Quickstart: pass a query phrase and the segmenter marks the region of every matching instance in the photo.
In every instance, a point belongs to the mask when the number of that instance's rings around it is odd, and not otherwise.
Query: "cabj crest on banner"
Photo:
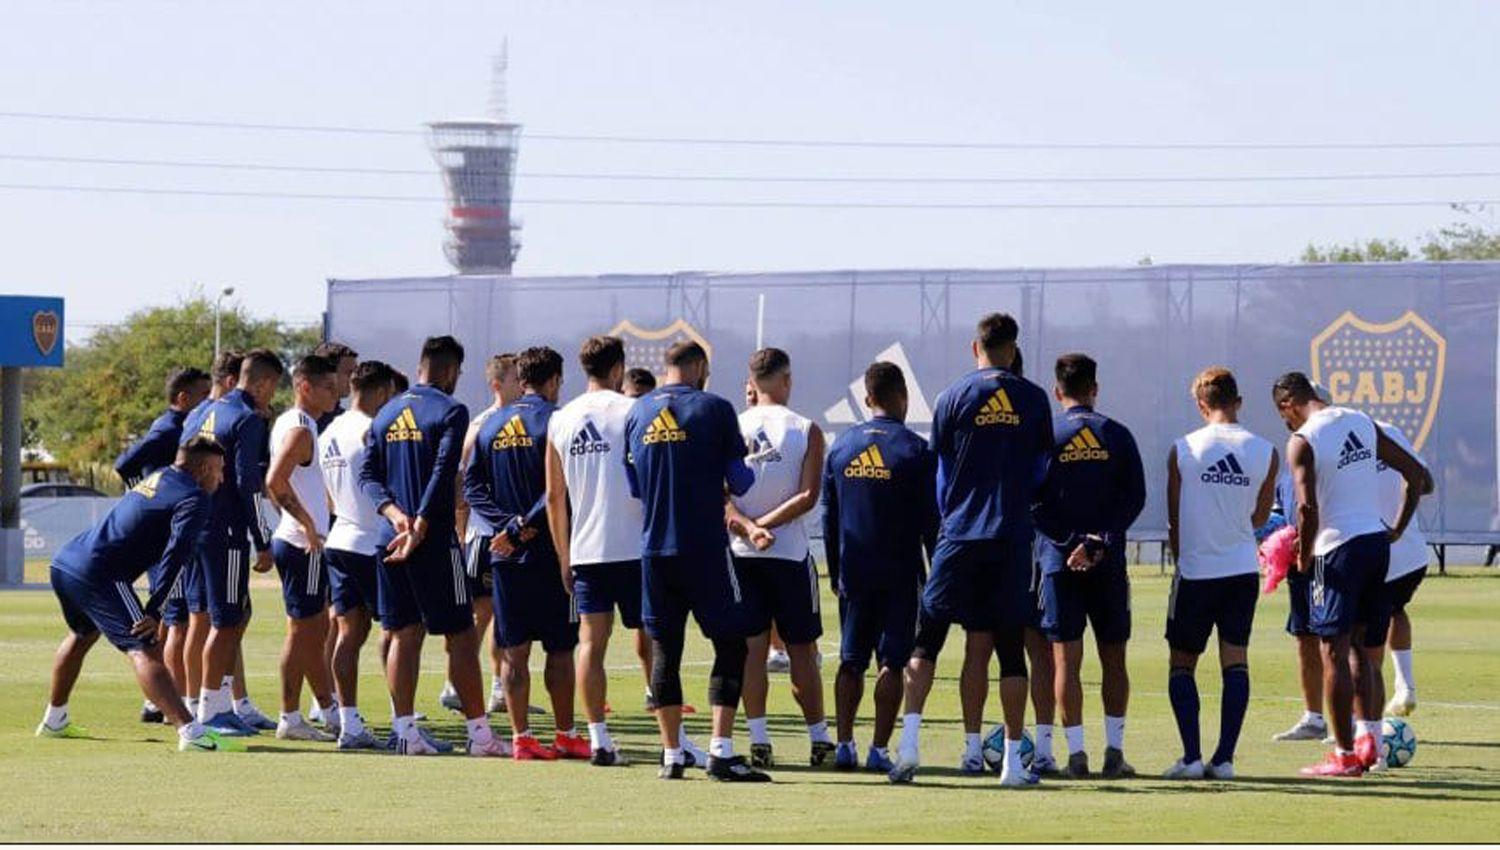
[[[1445,367],[1446,341],[1432,326],[1410,310],[1396,320],[1382,324],[1365,321],[1352,312],[1345,312],[1314,338],[1311,344],[1312,378],[1325,386],[1335,404],[1348,406],[1400,427],[1419,451],[1430,433],[1440,401]]]
[[[59,332],[61,322],[58,314],[50,310],[42,310],[32,315],[32,329],[33,339],[39,352],[44,356],[50,355],[58,342]]]
[[[660,329],[645,329],[628,320],[622,320],[608,332],[612,335],[619,336],[625,342],[626,368],[645,368],[662,381],[665,373],[664,356],[668,348],[679,342],[694,341],[701,345],[712,362],[713,348],[705,337],[684,319],[679,318]]]

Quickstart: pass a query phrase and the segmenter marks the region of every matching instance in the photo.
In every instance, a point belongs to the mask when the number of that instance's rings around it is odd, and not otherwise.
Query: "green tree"
[[[1475,261],[1500,259],[1500,234],[1491,215],[1489,223],[1483,223],[1480,216],[1484,209],[1455,204],[1454,211],[1467,215],[1471,220],[1460,220],[1427,235],[1418,249],[1421,259],[1429,261]],[[1414,259],[1414,252],[1398,239],[1373,239],[1363,242],[1320,246],[1309,244],[1300,257],[1301,263],[1399,262]]]
[[[28,449],[43,449],[78,470],[105,471],[123,446],[146,429],[165,406],[165,380],[172,371],[189,366],[208,369],[213,356],[213,303],[198,293],[174,306],[152,307],[132,313],[117,324],[101,327],[83,343],[68,346],[63,370],[29,370],[24,392],[25,425]],[[222,345],[227,348],[269,347],[286,359],[306,353],[320,341],[320,328],[285,325],[275,319],[254,319],[237,305],[221,311]],[[95,476],[95,481],[112,482],[113,475]],[[284,406],[284,389],[276,400]]]
[[[1317,246],[1309,243],[1300,257],[1300,261],[1306,263],[1350,263],[1373,262],[1397,262],[1410,260],[1412,256],[1410,250],[1395,239],[1371,239],[1366,242],[1337,245]]]

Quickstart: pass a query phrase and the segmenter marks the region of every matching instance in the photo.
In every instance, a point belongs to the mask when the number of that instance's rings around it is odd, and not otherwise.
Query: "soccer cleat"
[[[1204,764],[1200,759],[1189,763],[1179,759],[1163,774],[1163,778],[1171,780],[1194,780],[1203,779],[1207,772]]]
[[[1227,761],[1218,764],[1210,763],[1205,765],[1204,772],[1204,778],[1213,780],[1224,781],[1229,781],[1235,779],[1235,772],[1232,761]]]
[[[274,731],[278,724],[265,715],[253,705],[243,710],[237,708],[235,712],[241,721],[252,728],[262,731]]]
[[[1342,754],[1331,752],[1319,763],[1304,767],[1299,771],[1300,775],[1312,777],[1360,777],[1365,773],[1365,767],[1355,753]]]
[[[70,721],[57,728],[48,726],[44,721],[37,727],[36,736],[41,737],[64,739],[81,739],[90,737],[87,730]]]
[[[724,782],[752,782],[759,783],[772,781],[771,776],[756,769],[746,762],[742,756],[736,756],[725,758],[716,757],[711,755],[708,760],[707,773],[711,779]]]
[[[543,744],[533,736],[525,735],[514,738],[513,749],[513,756],[515,760],[527,760],[552,761],[558,759],[558,752]]]
[[[1031,766],[1031,771],[1041,777],[1058,775],[1060,771],[1055,760],[1050,756],[1036,756]]]
[[[669,780],[681,780],[685,778],[684,773],[685,766],[681,763],[675,763],[669,764],[663,763],[659,769],[658,774],[658,779]]]
[[[976,775],[986,773],[986,766],[983,759],[982,754],[966,753],[960,759],[959,769],[962,774],[969,775]]]
[[[507,710],[504,695],[502,691],[491,690],[487,706],[487,712],[493,714],[504,714]]]
[[[821,767],[827,760],[829,755],[835,752],[836,748],[835,743],[828,741],[811,741],[809,763],[812,767]]]
[[[438,754],[439,750],[430,743],[425,736],[418,734],[411,737],[396,737],[394,751],[397,755],[406,756],[425,756]]]
[[[706,768],[708,760],[708,753],[692,741],[685,735],[680,735],[680,746],[684,754],[684,764],[690,768]]]
[[[306,719],[311,723],[324,723],[327,719],[324,712],[315,699],[306,715]]]
[[[919,755],[914,751],[910,753],[898,752],[898,758],[888,773],[888,780],[894,784],[903,784],[912,782],[919,766]]]
[[[163,712],[153,704],[148,702],[143,704],[141,709],[139,718],[141,723],[156,724],[163,722],[164,716]]]
[[[1358,735],[1355,740],[1354,752],[1364,766],[1368,769],[1380,760],[1380,743],[1375,735],[1366,733]]]
[[[337,737],[314,727],[304,719],[300,719],[295,722],[289,722],[286,718],[282,718],[278,724],[275,733],[275,737],[280,740],[307,741],[324,743],[337,741]]]
[[[1109,747],[1105,750],[1104,764],[1101,774],[1103,778],[1112,779],[1130,778],[1136,776],[1136,771],[1129,763],[1124,760],[1123,753],[1120,749]]]
[[[851,771],[858,768],[858,751],[854,741],[838,742],[834,759],[834,768],[843,771]]]
[[[786,673],[790,671],[790,660],[788,655],[783,651],[773,649],[769,654],[767,659],[766,668],[768,673]]]
[[[749,746],[751,751],[750,766],[757,769],[768,769],[774,766],[773,746],[769,743],[761,744],[753,743]],[[712,763],[712,756],[707,760]]]
[[[332,735],[335,740],[342,735],[342,722],[339,717],[337,709],[323,712],[324,720],[323,724],[324,729],[328,734]]]
[[[1326,722],[1310,722],[1304,719],[1298,722],[1288,729],[1273,736],[1273,741],[1322,740],[1329,732]]]
[[[456,712],[462,710],[462,705],[456,690],[451,683],[445,682],[438,698],[438,701],[441,707]]]
[[[178,748],[179,752],[242,752],[245,748],[244,743],[225,736],[206,728],[204,734],[192,739],[179,737]]]
[[[1417,706],[1417,700],[1414,691],[1397,691],[1384,707],[1384,715],[1402,717],[1410,716],[1415,710]]]
[[[593,750],[590,759],[590,764],[597,767],[629,766],[629,762],[623,753],[616,748],[598,748]]]
[[[442,740],[435,737],[430,731],[423,727],[417,726],[416,728],[419,735],[423,740],[439,754],[444,754],[453,752],[455,746],[450,742]]]
[[[873,746],[868,750],[864,770],[889,774],[896,765],[887,754],[879,751]]]
[[[593,756],[587,739],[577,735],[570,735],[556,734],[552,748],[559,759],[589,760]]]
[[[1003,787],[1027,787],[1039,785],[1041,780],[1035,773],[1023,768],[1013,772],[1002,772],[999,784]]]
[[[476,744],[472,737],[466,741],[466,753],[472,757],[508,757],[512,755],[512,746],[497,736],[491,735],[489,741],[482,745]]]
[[[259,731],[246,723],[231,711],[223,711],[203,721],[203,725],[220,736],[235,737],[247,737],[259,735]]]
[[[1078,779],[1087,779],[1090,775],[1088,759],[1086,752],[1080,751],[1069,755],[1066,773],[1069,778]]]
[[[381,744],[368,729],[363,729],[356,735],[352,735],[345,732],[338,737],[337,750],[346,751],[370,749],[381,749]]]

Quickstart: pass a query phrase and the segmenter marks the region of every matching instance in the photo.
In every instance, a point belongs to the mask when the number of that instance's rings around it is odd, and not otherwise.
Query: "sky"
[[[1101,144],[1500,142],[1500,112],[1474,93],[1500,77],[1499,10],[1492,2],[969,2],[580,2],[91,2],[8,0],[0,17],[0,112],[420,130],[425,121],[484,114],[493,55],[509,41],[509,114],[523,125],[515,212],[524,225],[516,274],[1130,265],[1149,255],[1156,262],[1285,262],[1308,245],[1380,236],[1415,240],[1458,215],[1441,206],[1166,209],[976,209],[635,207],[543,203],[578,199],[896,204],[1090,204],[1453,200],[1500,199],[1500,177],[1216,183],[965,183],[980,178],[1500,173],[1496,147],[1364,149],[1053,149],[649,144],[528,138],[524,133],[875,142]],[[0,121],[0,292],[65,296],[73,338],[136,309],[229,285],[249,311],[312,323],[324,308],[326,278],[444,275],[441,185],[421,134],[320,133],[52,121],[11,115]],[[959,182],[898,184],[628,181],[548,177],[557,174],[962,178]],[[33,161],[36,156],[418,170],[417,174],[333,174]],[[430,197],[430,202],[122,194],[15,188],[19,185]]]

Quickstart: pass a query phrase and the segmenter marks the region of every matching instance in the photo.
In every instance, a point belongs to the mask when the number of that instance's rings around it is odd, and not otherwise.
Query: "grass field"
[[[45,702],[49,663],[63,626],[50,592],[0,592],[0,841],[773,841],[1493,841],[1500,832],[1500,657],[1494,646],[1500,572],[1464,570],[1424,583],[1417,597],[1417,669],[1422,703],[1412,722],[1421,742],[1413,766],[1362,780],[1312,781],[1298,778],[1295,768],[1321,755],[1319,744],[1270,742],[1298,714],[1291,645],[1283,633],[1285,593],[1263,601],[1251,650],[1253,697],[1236,764],[1242,778],[1233,783],[1052,781],[1037,789],[1003,792],[992,778],[962,778],[955,768],[961,748],[953,651],[944,656],[924,735],[924,769],[914,786],[892,787],[880,776],[787,766],[775,772],[776,785],[726,787],[701,778],[670,784],[654,779],[655,727],[639,709],[641,680],[625,641],[612,650],[613,730],[636,765],[608,771],[577,763],[521,763],[448,757],[405,759],[260,738],[244,754],[178,755],[172,730],[136,722],[140,697],[120,656],[101,642],[86,667],[71,709],[96,740],[58,741],[32,737]],[[1126,753],[1145,776],[1158,775],[1179,753],[1165,692],[1166,652],[1161,636],[1169,582],[1150,566],[1134,572],[1135,640],[1130,664],[1134,686]],[[252,694],[268,710],[274,707],[275,669],[282,629],[277,592],[267,584],[254,592],[257,612],[247,644]],[[773,677],[772,728],[781,761],[803,761],[807,743],[783,676]],[[445,738],[462,739],[462,726],[434,705],[443,674],[441,652],[429,643],[419,703]],[[1085,666],[1087,735],[1096,767],[1103,752],[1096,665]],[[1206,749],[1217,738],[1218,678],[1210,655],[1201,674]],[[704,703],[707,644],[694,640],[684,678],[691,702]],[[365,657],[365,714],[379,723],[388,719],[372,650]],[[832,616],[822,651],[837,657]],[[701,741],[707,734],[701,714],[691,722]],[[856,734],[867,743],[868,719]],[[1000,714],[993,695],[986,714]]]

